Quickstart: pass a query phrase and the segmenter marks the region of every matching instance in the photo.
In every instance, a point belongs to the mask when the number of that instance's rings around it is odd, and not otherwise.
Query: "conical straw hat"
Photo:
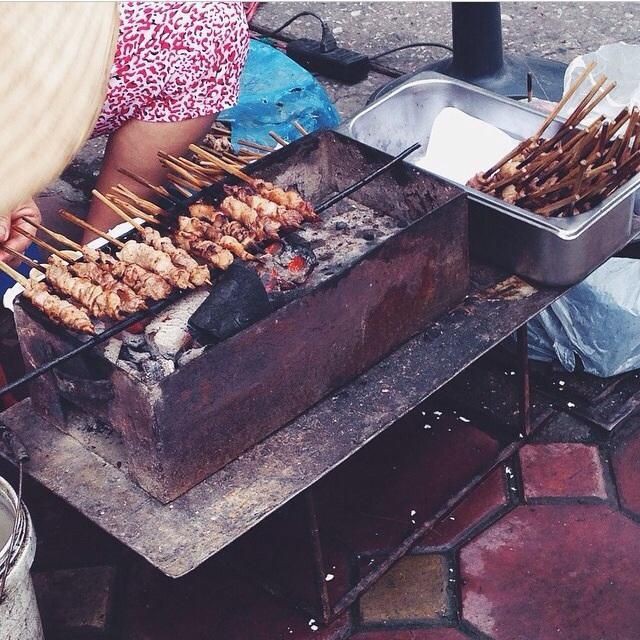
[[[91,133],[104,101],[118,34],[118,10],[115,2],[1,2],[0,10],[0,213],[6,213],[34,195],[58,176]]]

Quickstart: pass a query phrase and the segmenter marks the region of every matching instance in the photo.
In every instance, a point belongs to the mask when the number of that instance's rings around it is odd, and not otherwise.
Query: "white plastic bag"
[[[625,258],[612,258],[529,323],[530,356],[535,359],[546,361],[557,358],[567,370],[572,371],[576,369],[576,356],[578,356],[587,372],[603,377],[614,376],[640,367],[640,260]]]
[[[579,56],[570,63],[565,73],[564,80],[564,93],[590,62],[594,61],[598,64],[582,85],[561,111],[560,115],[566,117],[571,113],[582,99],[595,84],[598,78],[603,74],[611,81],[616,81],[616,88],[605,97],[603,101],[598,104],[592,113],[593,120],[603,114],[608,118],[613,118],[626,106],[640,105],[640,45],[632,45],[620,42],[602,46],[594,52]]]

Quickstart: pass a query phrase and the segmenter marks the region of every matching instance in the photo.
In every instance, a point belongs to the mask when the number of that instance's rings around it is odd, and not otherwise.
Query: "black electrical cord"
[[[320,22],[322,27],[321,46],[323,52],[328,52],[337,48],[337,43],[330,28],[324,20],[320,16],[313,12],[308,11],[304,11],[297,14],[275,29],[263,32],[263,35],[274,36],[298,19],[305,16],[309,16],[315,18]]]
[[[400,51],[412,48],[423,47],[432,47],[444,49],[453,54],[453,48],[447,45],[439,43],[431,42],[417,42],[396,47],[386,51],[377,54],[369,58],[371,61],[376,60],[384,56]]]

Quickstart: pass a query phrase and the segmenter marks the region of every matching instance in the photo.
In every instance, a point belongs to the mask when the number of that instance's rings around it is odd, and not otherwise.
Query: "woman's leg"
[[[158,163],[157,152],[161,150],[173,155],[183,154],[191,143],[198,142],[210,129],[215,119],[215,115],[211,115],[173,123],[164,123],[130,120],[118,130],[110,135],[106,148],[101,172],[97,182],[96,188],[103,193],[109,191],[114,185],[121,183],[130,188],[143,198],[151,194],[147,189],[119,172],[121,167],[144,177],[154,184],[162,183],[166,170]],[[89,213],[89,221],[98,228],[106,229],[121,221],[108,207],[94,197]],[[83,239],[84,243],[93,238],[92,234],[86,233]]]

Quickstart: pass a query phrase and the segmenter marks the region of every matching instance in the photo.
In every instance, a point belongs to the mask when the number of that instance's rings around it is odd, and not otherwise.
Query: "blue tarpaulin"
[[[290,142],[301,135],[291,122],[298,121],[308,132],[335,127],[339,122],[339,116],[331,100],[324,89],[311,74],[288,57],[281,51],[260,41],[251,40],[248,59],[241,78],[239,100],[235,107],[221,112],[218,119],[232,125],[231,141],[234,148],[238,149],[238,140],[245,139],[272,146],[274,142],[268,131],[273,131]]]

